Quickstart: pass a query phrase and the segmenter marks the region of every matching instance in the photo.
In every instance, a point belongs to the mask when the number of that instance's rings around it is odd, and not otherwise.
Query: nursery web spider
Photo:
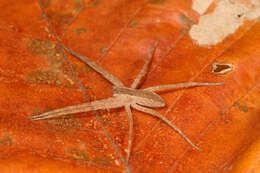
[[[63,46],[68,52],[79,59],[84,62],[110,82],[113,84],[113,96],[108,98],[85,103],[66,107],[54,110],[30,117],[33,120],[39,120],[59,117],[59,116],[84,112],[103,109],[108,109],[124,107],[126,111],[129,118],[129,130],[128,147],[126,155],[126,160],[128,161],[130,156],[132,140],[133,124],[133,120],[132,113],[130,107],[142,112],[149,114],[160,119],[174,130],[190,144],[194,148],[201,151],[201,149],[197,146],[176,126],[169,120],[161,114],[149,108],[155,108],[164,107],[165,103],[163,99],[157,94],[155,92],[171,89],[185,88],[189,87],[204,86],[208,86],[221,85],[224,83],[189,82],[173,84],[156,86],[146,88],[142,89],[137,89],[140,83],[142,78],[146,75],[150,63],[156,48],[158,44],[158,41],[156,41],[149,56],[145,62],[141,70],[131,85],[131,87],[126,87],[121,81],[104,69],[98,65],[90,59],[74,51],[70,48]]]

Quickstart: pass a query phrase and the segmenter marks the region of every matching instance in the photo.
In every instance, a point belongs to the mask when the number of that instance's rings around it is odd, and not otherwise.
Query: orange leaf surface
[[[194,4],[198,1],[158,0],[134,0],[130,1],[114,0],[38,0],[0,1],[0,159],[0,172],[63,172],[134,172],[145,173],[150,172],[167,173],[232,172],[259,170],[255,165],[259,164],[260,98],[260,23],[256,16],[260,6],[254,0],[240,1],[233,4],[227,1],[214,1],[202,12],[203,8],[196,9]],[[123,108],[98,111],[98,117],[92,112],[82,113],[44,121],[32,121],[27,117],[50,110],[105,98],[112,96],[112,85],[101,76],[75,57],[61,51],[59,44],[63,44],[90,58],[112,74],[119,78],[126,86],[130,86],[142,67],[156,40],[159,40],[148,75],[141,88],[160,85],[191,81],[208,82],[224,82],[223,86],[199,87],[160,93],[166,104],[165,108],[156,109],[184,132],[191,140],[202,148],[203,152],[194,150],[185,140],[165,124],[150,115],[133,110],[134,122],[134,131],[132,151],[129,163],[125,162],[128,139],[128,117]],[[223,74],[213,73],[211,68],[213,63],[227,63],[232,65],[232,70]],[[227,15],[235,15],[234,23],[228,23],[234,19],[222,17],[222,25],[217,25],[218,10],[225,7]],[[203,19],[208,21],[205,29]],[[221,67],[215,71],[222,71]]]

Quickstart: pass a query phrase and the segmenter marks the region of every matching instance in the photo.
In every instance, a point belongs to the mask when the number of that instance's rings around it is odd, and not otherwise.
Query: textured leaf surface
[[[33,0],[9,1],[0,1],[0,150],[0,172],[120,172],[127,171],[144,173],[148,172],[181,173],[217,172],[247,170],[248,163],[255,165],[259,162],[259,152],[251,152],[259,150],[260,110],[260,20],[247,20],[232,34],[216,45],[200,46],[189,35],[190,27],[199,21],[200,15],[191,8],[193,1],[143,0],[124,1],[120,0],[49,0],[41,1]],[[141,88],[158,85],[190,81],[225,82],[224,86],[202,87],[159,93],[168,105],[164,108],[155,110],[164,115],[181,129],[197,144],[202,148],[203,152],[193,150],[177,133],[154,117],[133,110],[134,120],[134,138],[131,157],[128,165],[125,161],[128,137],[128,119],[124,109],[119,109],[98,111],[99,119],[91,112],[78,114],[57,119],[42,121],[32,121],[27,117],[46,111],[67,106],[110,97],[112,93],[112,85],[76,58],[62,52],[58,46],[59,42],[87,56],[121,80],[125,85],[130,86],[143,65],[156,40],[160,40],[149,73]],[[231,63],[234,69],[222,75],[212,73],[212,63]],[[245,151],[258,160],[258,162],[246,161]],[[241,163],[242,168],[237,166],[232,166]],[[214,10],[214,4],[208,10]],[[237,161],[241,156],[242,160]]]

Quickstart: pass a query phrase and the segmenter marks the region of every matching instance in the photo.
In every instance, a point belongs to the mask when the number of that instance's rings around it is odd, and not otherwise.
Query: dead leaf
[[[0,123],[0,172],[121,172],[125,171],[142,173],[153,172],[171,173],[175,172],[188,173],[232,171],[233,167],[244,170],[235,166],[238,159],[258,138],[260,130],[260,79],[260,21],[248,19],[238,28],[219,43],[210,47],[202,47],[189,37],[190,28],[199,22],[200,15],[192,9],[192,1],[142,0],[129,1],[81,0],[73,0],[17,1],[0,1]],[[157,119],[134,110],[134,143],[129,164],[124,162],[127,147],[128,133],[128,121],[126,113],[121,109],[98,111],[99,119],[92,112],[79,114],[48,121],[30,121],[29,116],[53,109],[85,102],[87,96],[91,101],[106,98],[112,95],[111,85],[99,75],[76,58],[62,52],[58,46],[57,35],[60,42],[87,56],[118,78],[125,84],[129,86],[142,67],[155,40],[159,40],[150,71],[142,87],[190,81],[224,82],[225,86],[189,88],[160,94],[168,105],[164,108],[156,110],[164,115],[187,134],[192,140],[202,148],[203,152],[195,151],[175,132]],[[232,63],[232,70],[224,74],[213,74],[211,66],[216,63]],[[214,4],[208,8],[215,9]]]

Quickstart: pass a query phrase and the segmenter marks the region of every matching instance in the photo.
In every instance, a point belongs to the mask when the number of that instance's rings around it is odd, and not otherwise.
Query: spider
[[[101,75],[111,83],[113,84],[113,96],[108,98],[85,103],[66,107],[54,110],[37,115],[31,116],[30,119],[35,120],[40,120],[52,118],[56,118],[60,116],[103,109],[110,109],[124,107],[127,113],[129,120],[129,130],[128,147],[126,155],[126,160],[129,161],[131,150],[132,141],[133,125],[133,119],[132,115],[131,108],[133,108],[137,110],[151,115],[160,119],[161,120],[174,130],[194,148],[200,151],[202,150],[197,146],[175,125],[169,120],[161,114],[150,108],[161,108],[165,106],[165,102],[156,92],[172,89],[185,88],[189,87],[204,86],[208,86],[223,85],[223,83],[194,82],[189,82],[173,84],[155,86],[142,89],[138,89],[142,78],[147,74],[148,68],[158,44],[157,40],[154,45],[150,54],[146,60],[142,68],[133,82],[130,87],[125,86],[122,82],[113,75],[98,65],[93,61],[87,57],[76,52],[70,48],[63,46],[68,52],[79,59],[84,62]]]

